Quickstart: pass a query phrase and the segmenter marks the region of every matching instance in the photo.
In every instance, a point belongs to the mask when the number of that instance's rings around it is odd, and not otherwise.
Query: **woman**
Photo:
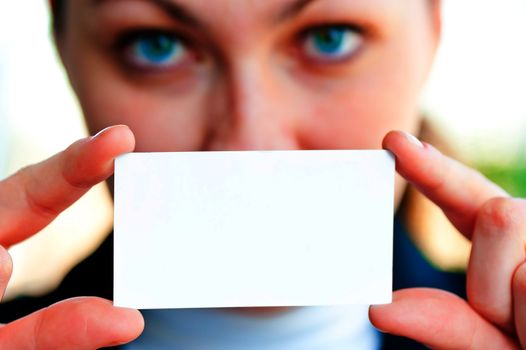
[[[467,278],[468,302],[440,290],[410,289],[395,292],[393,304],[369,308],[370,321],[380,330],[412,338],[437,349],[515,349],[526,344],[526,268],[523,263],[526,226],[526,203],[511,197],[477,173],[440,154],[437,150],[409,135],[419,132],[418,95],[430,68],[440,38],[440,0],[273,0],[269,1],[203,0],[79,0],[53,2],[57,47],[83,109],[90,131],[98,135],[79,141],[49,160],[22,170],[0,184],[0,241],[5,248],[34,234],[94,185],[112,175],[114,157],[130,151],[239,150],[268,149],[357,149],[384,148],[396,154],[399,177],[396,187],[397,204],[408,181],[443,209],[452,223],[474,243]],[[129,342],[143,331],[143,319],[137,311],[111,307],[111,303],[95,298],[80,298],[64,301],[7,325],[0,330],[0,343],[7,348],[64,348],[89,349]],[[240,311],[256,318],[279,319],[294,314],[295,310],[254,310]],[[4,289],[10,274],[9,254],[2,250],[1,284]],[[154,330],[144,335],[153,343],[136,343],[139,348],[156,348]],[[286,335],[293,349],[305,335]],[[359,320],[366,316],[354,310],[349,319]],[[155,312],[147,318],[162,319]],[[372,348],[377,346],[374,340],[366,343]],[[353,343],[341,344],[353,349]],[[325,348],[338,348],[327,343]]]

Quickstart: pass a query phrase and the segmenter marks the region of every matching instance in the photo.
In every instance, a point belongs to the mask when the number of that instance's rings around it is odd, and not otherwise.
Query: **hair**
[[[67,2],[67,0],[51,0],[50,3],[51,3],[52,19],[52,25],[53,31],[56,35],[57,34],[61,33],[63,30],[65,19],[65,6]]]

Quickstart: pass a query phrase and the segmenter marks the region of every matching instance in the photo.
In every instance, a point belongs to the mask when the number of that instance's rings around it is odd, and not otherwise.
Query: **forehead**
[[[173,5],[193,12],[205,14],[210,13],[214,13],[216,17],[220,18],[219,14],[223,15],[223,12],[219,13],[213,11],[220,10],[234,13],[238,12],[267,13],[274,9],[278,9],[286,7],[290,9],[305,7],[311,3],[319,2],[321,0],[232,0],[216,0],[212,1],[208,0],[84,0],[96,6],[100,5],[120,3],[129,3],[138,2],[154,4],[165,6]]]
[[[147,5],[154,6],[180,14],[209,23],[220,22],[239,23],[256,23],[263,20],[271,23],[291,17],[303,11],[320,7],[344,12],[348,10],[374,12],[379,12],[403,8],[405,4],[420,0],[212,0],[93,0],[84,0],[96,8],[111,6],[143,6]]]

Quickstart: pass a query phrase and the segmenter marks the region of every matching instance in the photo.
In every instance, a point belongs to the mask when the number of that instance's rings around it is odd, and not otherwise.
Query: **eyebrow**
[[[301,12],[313,2],[317,0],[296,0],[296,1],[289,4],[282,9],[278,14],[275,19],[276,24],[277,23],[282,22],[286,20],[296,16],[297,15]]]
[[[153,4],[158,7],[174,19],[184,24],[191,26],[201,26],[200,21],[189,11],[183,6],[171,0],[144,0],[144,2]],[[119,1],[117,0],[92,0],[93,5],[95,6],[114,1]]]
[[[189,26],[205,27],[200,21],[189,9],[173,0],[143,0],[158,7],[175,20]],[[289,4],[288,4],[278,12],[273,21],[275,23],[280,23],[297,15],[309,5],[316,0],[297,0]],[[95,5],[118,0],[92,0]]]

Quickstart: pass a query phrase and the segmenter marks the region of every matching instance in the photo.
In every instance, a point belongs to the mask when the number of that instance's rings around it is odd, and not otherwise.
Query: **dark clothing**
[[[78,296],[97,296],[112,300],[113,296],[113,234],[110,234],[98,249],[90,256],[70,271],[61,284],[56,290],[45,296],[37,298],[21,297],[9,302],[0,305],[0,322],[6,323],[61,300]],[[423,257],[411,241],[401,221],[397,215],[394,225],[394,270],[393,278],[395,290],[412,287],[431,287],[447,290],[465,298],[465,276],[461,274],[448,273],[437,271]],[[427,348],[407,339],[388,335],[384,335],[384,345],[382,349],[387,350],[395,349],[418,350]]]

